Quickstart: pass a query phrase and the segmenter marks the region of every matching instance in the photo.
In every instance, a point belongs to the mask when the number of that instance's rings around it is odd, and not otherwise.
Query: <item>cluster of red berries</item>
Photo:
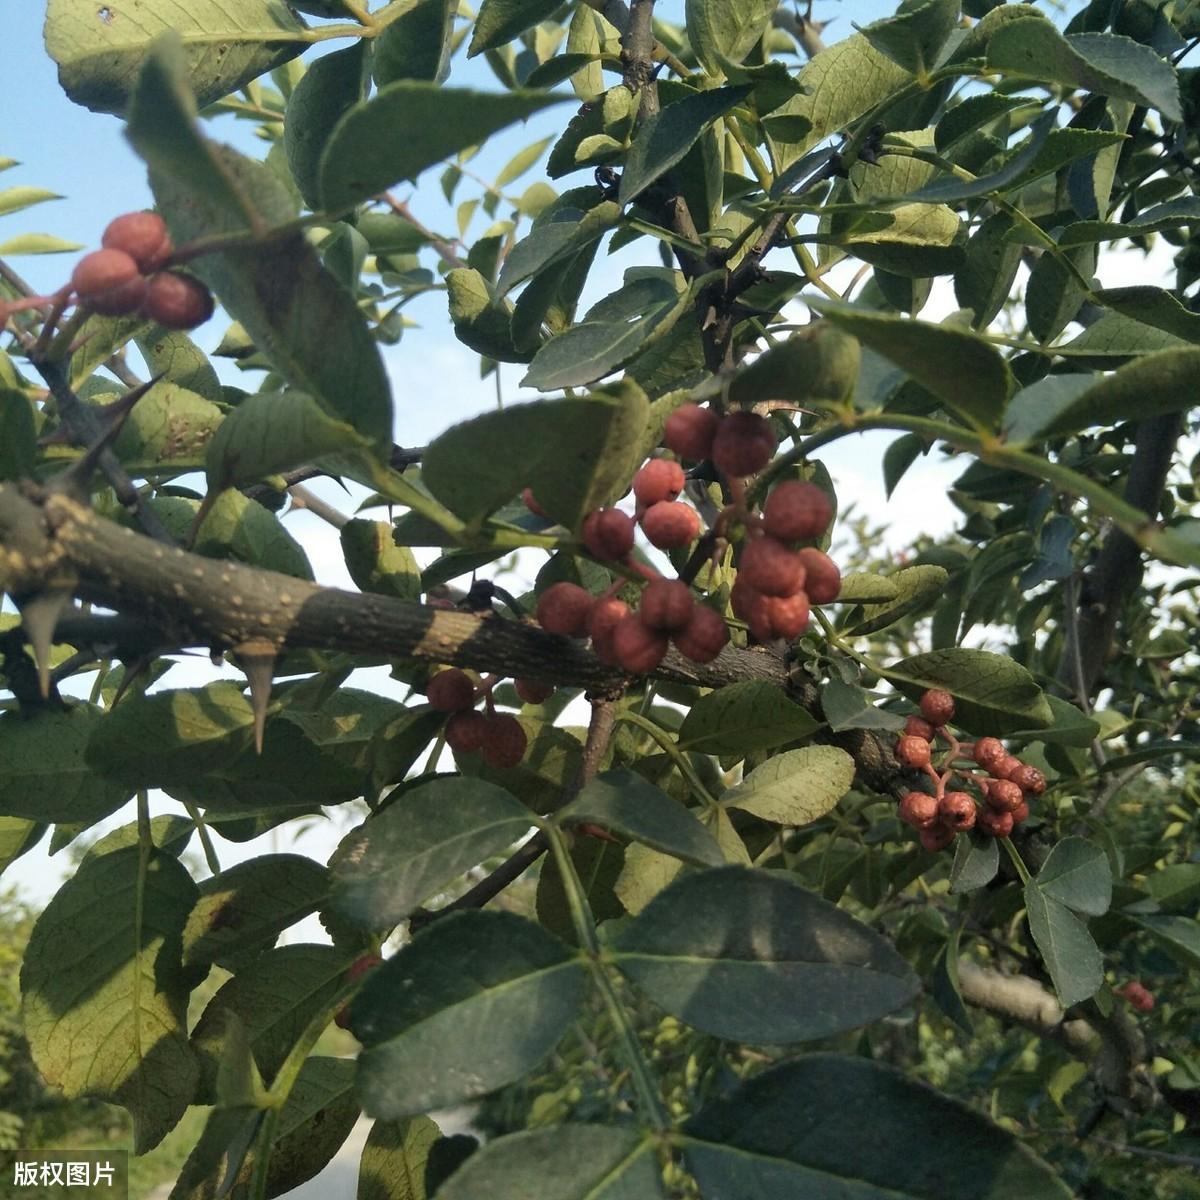
[[[933,853],[950,845],[955,835],[977,827],[992,837],[1005,838],[1029,815],[1029,800],[1045,791],[1046,781],[1041,772],[1009,753],[999,739],[984,736],[973,743],[961,743],[947,725],[954,714],[954,699],[946,690],[926,690],[920,701],[920,716],[908,717],[904,734],[896,741],[895,754],[901,765],[927,773],[933,782],[935,792],[909,791],[899,801],[899,817],[919,832],[921,845]],[[939,766],[933,765],[933,744],[939,737],[947,744]],[[949,788],[955,781],[978,789],[982,804],[971,791]]]
[[[1114,990],[1116,995],[1122,996],[1136,1011],[1145,1013],[1154,1010],[1156,1002],[1154,996],[1140,981],[1131,980],[1122,987]]]
[[[491,679],[479,685],[463,670],[456,668],[447,668],[432,676],[426,688],[426,697],[435,710],[450,714],[445,729],[445,741],[456,754],[478,752],[489,766],[500,769],[516,766],[523,758],[527,748],[527,736],[518,719],[510,714],[495,712],[491,689],[499,679]],[[555,692],[553,685],[531,680],[517,679],[514,686],[525,704],[542,704]],[[485,702],[485,712],[477,711],[476,706],[481,696]]]
[[[743,479],[765,468],[777,446],[770,421],[753,412],[735,412],[723,417],[694,403],[677,408],[666,421],[663,442],[680,460],[712,461],[726,479],[733,502],[720,514],[713,532],[720,539],[737,523],[746,531],[730,602],[733,610],[759,640],[799,637],[808,627],[810,602],[827,603],[837,598],[841,586],[840,573],[830,558],[810,543],[822,538],[834,514],[828,496],[813,484],[796,481],[783,482],[770,493],[761,516],[747,510]],[[547,631],[573,637],[589,636],[600,660],[637,675],[649,672],[660,664],[671,642],[689,659],[704,664],[718,656],[730,636],[723,615],[697,600],[686,582],[666,579],[630,558],[639,524],[650,544],[665,551],[686,548],[700,535],[700,518],[694,509],[678,499],[687,479],[679,461],[653,457],[638,470],[632,483],[636,507],[634,516],[612,507],[592,511],[583,522],[580,538],[588,552],[599,561],[622,563],[648,580],[636,612],[618,597],[620,582],[596,599],[580,586],[565,582],[552,585],[538,600],[537,619]],[[522,495],[532,511],[545,516],[528,487]]]
[[[88,254],[75,266],[70,285],[79,302],[92,311],[105,316],[120,316],[138,313],[171,330],[190,330],[211,318],[215,304],[207,287],[192,276],[164,268],[174,249],[163,218],[152,212],[131,212],[115,218],[103,232],[102,249]]]

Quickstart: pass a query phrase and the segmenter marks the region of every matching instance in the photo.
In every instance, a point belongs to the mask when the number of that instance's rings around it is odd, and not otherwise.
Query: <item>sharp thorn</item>
[[[43,699],[48,699],[50,692],[51,650],[55,630],[61,613],[71,599],[71,592],[61,590],[46,590],[23,599],[20,605],[22,625],[33,652],[38,671],[40,692]]]
[[[234,661],[246,676],[249,686],[253,715],[256,753],[262,754],[266,717],[270,701],[277,647],[269,641],[253,641],[239,644],[233,648]]]

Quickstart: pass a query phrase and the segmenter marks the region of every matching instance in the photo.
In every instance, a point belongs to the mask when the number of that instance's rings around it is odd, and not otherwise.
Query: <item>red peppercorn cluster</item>
[[[1151,1011],[1155,1008],[1156,1003],[1154,995],[1140,981],[1131,980],[1122,987],[1114,990],[1116,995],[1122,996],[1136,1011],[1144,1013]]]
[[[510,714],[496,712],[491,692],[500,677],[494,677],[477,685],[470,675],[458,668],[448,667],[434,674],[426,686],[426,697],[433,709],[449,714],[444,733],[446,742],[455,754],[479,752],[489,766],[498,769],[515,767],[522,760],[529,741],[519,720]],[[554,692],[554,687],[541,681],[517,679],[514,686],[522,700],[530,704],[544,703]],[[485,711],[475,708],[481,698],[485,701]]]
[[[933,688],[920,697],[920,716],[910,716],[894,750],[901,765],[928,774],[934,786],[934,792],[910,791],[900,799],[899,817],[918,831],[923,848],[934,853],[950,845],[955,835],[977,827],[992,837],[1005,838],[1029,816],[1029,801],[1046,790],[1042,773],[1009,753],[998,739],[984,736],[973,743],[961,743],[948,726],[954,714],[954,701],[949,692]],[[934,763],[935,744],[939,738],[946,744],[938,765]],[[979,791],[981,802],[962,786],[972,786]]]
[[[205,285],[192,276],[164,268],[174,251],[164,220],[153,212],[131,212],[115,218],[103,232],[102,248],[83,257],[73,271],[70,287],[80,304],[103,316],[141,314],[171,330],[191,330],[210,318],[214,310],[213,298]]]
[[[597,598],[578,585],[567,582],[556,583],[540,595],[537,606],[537,621],[549,632],[572,637],[589,637],[597,657],[630,673],[643,674],[655,669],[664,658],[671,640],[685,656],[699,663],[714,660],[729,639],[725,620],[713,609],[697,601],[687,583],[652,575],[643,591],[639,607],[635,611],[614,593],[623,586],[623,581]]]

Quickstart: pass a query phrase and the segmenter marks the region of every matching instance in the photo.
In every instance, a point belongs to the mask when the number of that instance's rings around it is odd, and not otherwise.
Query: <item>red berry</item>
[[[173,330],[191,330],[204,323],[214,314],[214,303],[211,293],[203,283],[192,277],[171,270],[155,274],[149,281],[143,310],[147,316],[165,328]]]
[[[986,788],[986,799],[988,806],[998,812],[1007,813],[1015,813],[1023,802],[1023,796],[1020,787],[1011,781],[999,779],[988,781]]]
[[[714,660],[729,640],[728,628],[723,618],[711,608],[703,604],[695,604],[689,622],[683,630],[674,634],[673,640],[680,653],[694,662],[705,663]]]
[[[1030,814],[1029,804],[1023,799],[1021,803],[1012,814],[1014,822],[1014,826],[1018,825],[1027,820]]]
[[[736,412],[726,416],[719,424],[712,445],[711,456],[715,465],[727,476],[742,477],[755,473],[767,465],[775,451],[777,440],[769,421],[760,415],[750,412]]]
[[[465,672],[457,668],[449,668],[438,673],[429,681],[426,691],[427,697],[432,707],[443,712],[457,712],[472,708],[476,700],[475,684]]]
[[[446,742],[455,754],[476,752],[482,747],[487,723],[487,718],[481,712],[471,709],[458,712],[451,716],[445,726],[444,733]]]
[[[788,596],[768,596],[764,598],[767,613],[774,636],[784,638],[790,641],[804,633],[808,628],[810,616],[810,608],[808,595],[803,589]]]
[[[938,820],[938,801],[934,796],[918,791],[910,791],[901,798],[898,811],[900,819],[914,828],[921,830],[930,829]]]
[[[165,222],[157,213],[146,211],[125,213],[109,223],[102,236],[102,247],[122,251],[134,259],[141,272],[148,274],[161,268],[174,250]]]
[[[147,296],[147,283],[139,272],[137,263],[129,254],[117,249],[103,249],[86,255],[76,266],[73,272],[71,283],[81,302],[99,315],[114,316],[124,315],[137,311]]]
[[[828,528],[833,515],[832,505],[826,494],[813,483],[799,481],[786,481],[771,491],[763,510],[764,528],[768,534],[786,542],[810,541],[820,538]]]
[[[613,636],[616,625],[630,612],[629,605],[615,597],[603,597],[595,602],[589,615],[587,631],[592,641],[593,650],[601,661],[614,666],[618,665],[613,647]]]
[[[955,710],[954,700],[949,692],[939,689],[929,689],[920,699],[919,706],[923,717],[933,725],[939,727],[944,725],[953,717]]]
[[[681,458],[690,461],[702,461],[711,455],[713,441],[719,422],[717,415],[710,410],[691,403],[680,407],[670,414],[665,424],[663,438],[664,444]]]
[[[630,613],[618,623],[612,635],[612,646],[614,657],[622,669],[632,674],[644,674],[653,670],[660,664],[668,649],[668,635],[647,628],[637,613]]]
[[[977,740],[974,746],[973,753],[974,760],[978,765],[987,769],[1006,755],[1005,749],[1002,742],[992,737],[985,737]]]
[[[641,526],[648,540],[657,548],[667,550],[685,547],[695,540],[700,530],[700,519],[695,510],[682,502],[662,501],[650,506],[641,517]]]
[[[584,545],[593,556],[603,561],[616,561],[624,558],[634,548],[635,524],[630,516],[616,508],[596,509],[584,520],[581,533]]]
[[[585,631],[594,600],[584,588],[569,582],[559,582],[547,589],[538,599],[536,614],[538,622],[548,632],[569,636],[582,636]]]
[[[639,615],[643,623],[651,630],[669,633],[681,631],[687,627],[693,613],[694,599],[688,586],[682,582],[658,579],[649,583],[643,592],[640,603]]]
[[[922,738],[928,742],[932,742],[936,732],[933,726],[922,718],[911,714],[906,720],[905,727],[905,735]]]
[[[738,567],[739,573],[754,590],[768,596],[790,596],[805,586],[805,569],[797,553],[773,537],[761,535],[743,548]]]
[[[896,756],[903,765],[915,769],[923,768],[931,763],[931,750],[930,743],[924,738],[905,734],[898,739],[895,750]]]
[[[518,695],[525,703],[533,705],[540,705],[550,698],[556,690],[554,685],[540,681],[519,678],[514,681],[515,689]]]
[[[801,549],[795,553],[806,570],[805,588],[812,603],[819,604],[829,603],[837,599],[841,589],[841,575],[839,569],[830,557],[822,551],[810,547]]]
[[[517,718],[509,714],[497,713],[485,718],[482,743],[480,749],[485,762],[494,769],[504,769],[516,766],[523,759],[527,746],[527,735]]]
[[[539,517],[546,518],[548,515],[537,501],[530,487],[525,487],[521,493],[521,497],[524,503],[530,512]]]
[[[967,792],[946,792],[938,804],[939,820],[949,828],[956,832],[967,832],[975,825],[977,813],[975,802]]]
[[[1012,755],[1007,754],[996,760],[987,768],[990,774],[997,779],[1010,780],[1021,770],[1024,765],[1019,759]]]
[[[1117,990],[1117,994],[1122,995],[1136,1011],[1143,1012],[1151,1011],[1155,1006],[1155,999],[1152,993],[1138,981],[1131,981],[1122,988]]]
[[[678,463],[671,460],[658,458],[650,460],[642,466],[633,478],[633,492],[640,507],[645,508],[663,501],[674,500],[683,488],[686,480],[682,467]]]
[[[1014,826],[1014,815],[1010,812],[1002,812],[990,807],[984,807],[978,814],[978,826],[988,835],[997,838],[1006,838],[1010,836]]]
[[[946,848],[953,842],[955,835],[954,831],[941,824],[936,824],[919,832],[919,838],[921,845],[927,852],[936,853]]]
[[[1035,796],[1039,796],[1045,791],[1046,781],[1042,773],[1034,767],[1027,765],[1022,765],[1009,776],[1010,780],[1023,790]]]
[[[730,601],[735,615],[745,621],[753,635],[761,641],[769,641],[774,637],[770,606],[767,598],[752,588],[739,574],[731,590]]]

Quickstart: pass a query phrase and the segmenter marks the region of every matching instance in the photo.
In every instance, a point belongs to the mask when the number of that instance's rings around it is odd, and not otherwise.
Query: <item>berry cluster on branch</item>
[[[632,556],[638,529],[659,550],[684,550],[701,535],[701,516],[680,497],[688,480],[680,461],[710,461],[722,476],[730,501],[719,513],[710,534],[712,562],[718,563],[725,544],[739,545],[736,581],[728,598],[732,612],[759,641],[797,638],[807,630],[811,603],[830,603],[841,592],[840,572],[829,556],[812,544],[824,537],[834,514],[830,499],[813,483],[786,480],[771,491],[761,514],[748,507],[745,478],[766,468],[778,444],[770,421],[754,412],[733,412],[723,416],[691,403],[674,410],[664,426],[663,444],[677,458],[651,457],[633,477],[634,516],[614,507],[593,510],[583,521],[579,535],[587,552],[599,561],[619,564],[645,581],[636,610],[618,596],[627,584],[622,578],[597,598],[573,582],[556,582],[538,597],[537,620],[547,631],[572,637],[589,637],[599,659],[633,674],[646,674],[660,665],[671,643],[689,660],[705,664],[717,657],[730,638],[724,614],[695,594],[687,578],[668,579]],[[528,487],[522,495],[530,510],[545,515]]]
[[[920,716],[910,716],[895,746],[896,757],[903,766],[926,773],[934,791],[912,790],[900,798],[899,817],[918,832],[922,846],[933,853],[948,847],[956,835],[977,828],[994,838],[1007,838],[1030,814],[1029,802],[1046,790],[1042,773],[1008,752],[1000,740],[987,736],[972,742],[960,741],[948,724],[955,712],[954,698],[947,691],[932,689],[925,692],[919,701]],[[939,740],[946,748],[938,751]]]
[[[449,714],[445,727],[445,741],[456,754],[478,752],[489,766],[499,770],[516,766],[523,758],[527,748],[527,735],[515,716],[495,711],[493,689],[502,677],[491,676],[477,684],[470,674],[460,668],[448,667],[433,675],[426,687],[426,698],[435,710]],[[537,704],[545,702],[554,692],[554,686],[534,681],[517,679],[515,683],[517,692],[526,703]],[[485,711],[478,711],[477,706],[482,698]]]

